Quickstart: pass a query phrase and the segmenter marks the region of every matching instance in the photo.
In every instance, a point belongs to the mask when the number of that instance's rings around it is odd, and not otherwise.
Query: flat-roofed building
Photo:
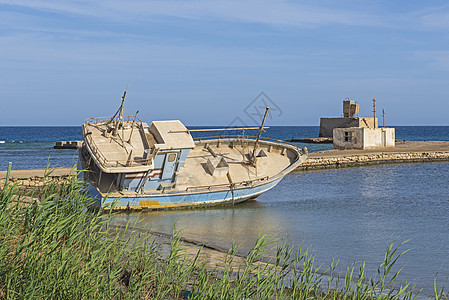
[[[369,149],[386,148],[391,147],[395,147],[395,128],[368,128],[352,127],[350,128],[335,128],[333,131],[333,141],[334,149],[363,149],[361,150]]]

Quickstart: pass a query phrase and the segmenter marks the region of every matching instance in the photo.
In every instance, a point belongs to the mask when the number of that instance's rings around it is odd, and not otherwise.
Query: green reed
[[[236,262],[237,245],[232,242],[221,268],[212,269],[200,258],[201,248],[193,258],[186,256],[180,232],[174,231],[171,240],[171,249],[168,257],[162,257],[159,253],[157,244],[150,239],[150,234],[144,234],[134,229],[139,224],[127,224],[126,228],[119,230],[110,225],[112,212],[93,211],[85,212],[92,201],[86,194],[75,176],[60,184],[51,178],[48,170],[44,186],[31,193],[36,200],[32,205],[21,205],[25,194],[17,186],[6,183],[0,192],[0,298],[11,299],[33,298],[72,299],[102,299],[106,298],[129,299],[334,299],[413,299],[420,293],[410,284],[396,285],[400,270],[393,273],[399,258],[407,252],[398,250],[404,243],[397,245],[393,243],[387,247],[384,260],[378,269],[377,278],[368,278],[364,263],[350,266],[344,274],[336,274],[338,261],[333,260],[329,268],[325,270],[315,264],[315,256],[301,247],[296,251],[286,243],[278,241],[266,235],[260,235],[243,263]],[[435,299],[448,299],[443,288],[438,288],[435,281]]]

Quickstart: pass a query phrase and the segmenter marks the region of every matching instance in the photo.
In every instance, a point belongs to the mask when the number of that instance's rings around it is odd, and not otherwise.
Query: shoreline
[[[328,150],[324,151],[310,152],[307,160],[292,172],[299,172],[320,170],[377,165],[408,163],[417,163],[442,162],[449,161],[449,141],[397,141],[395,147],[390,148],[366,150]],[[11,170],[10,183],[18,182],[19,185],[30,187],[42,186],[46,169],[31,169],[27,170]],[[72,172],[72,168],[60,167],[52,170],[48,177],[58,177],[62,179],[68,176],[72,176],[77,174]],[[7,171],[0,171],[0,186],[4,185]]]

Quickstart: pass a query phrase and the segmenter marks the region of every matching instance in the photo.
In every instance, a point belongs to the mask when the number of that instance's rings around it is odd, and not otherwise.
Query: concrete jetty
[[[83,141],[57,141],[54,147],[54,149],[77,149],[82,147],[83,143]]]
[[[432,162],[449,161],[449,141],[396,141],[396,146],[391,148],[385,148],[377,150],[329,150],[309,153],[309,157],[307,161],[298,167],[295,171],[299,172],[304,171],[364,166],[386,164],[407,163],[417,163]],[[17,183],[22,186],[29,187],[35,187],[42,186],[44,177],[45,169],[33,169],[31,170],[12,170],[11,175],[10,183]],[[63,178],[76,173],[69,168],[57,168],[51,173],[50,177],[58,177]],[[0,171],[0,189],[5,184],[6,171]]]
[[[294,138],[288,139],[285,141],[290,142],[299,142],[313,144],[332,144],[333,142],[333,141],[332,137],[319,137],[317,138]]]
[[[396,141],[396,146],[388,148],[365,150],[358,150],[354,149],[346,150],[329,150],[309,153],[309,157],[307,161],[298,167],[295,171],[304,171],[326,169],[364,166],[385,164],[408,163],[421,163],[428,162],[449,161],[449,142],[445,141]]]

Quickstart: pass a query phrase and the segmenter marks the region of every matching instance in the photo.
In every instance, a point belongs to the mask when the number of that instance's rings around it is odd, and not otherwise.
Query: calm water
[[[51,166],[57,167],[61,166],[70,167],[77,163],[77,150],[64,150],[52,149],[56,141],[82,140],[80,127],[50,127],[46,126],[26,127],[10,127],[0,126],[0,170],[6,170],[9,162],[13,162],[13,169],[22,169],[45,168],[48,161]],[[396,139],[401,140],[442,140],[449,141],[449,126],[396,126]],[[274,126],[266,130],[263,136],[283,140],[293,138],[305,138],[318,136],[319,126]],[[296,143],[300,147],[307,147],[310,152],[331,149],[332,144],[310,144]],[[196,132],[192,134],[196,137],[209,134]],[[247,131],[247,134],[253,135],[257,135],[257,131]],[[229,134],[237,134],[234,132],[229,132]],[[196,129],[201,127],[190,127]]]
[[[442,284],[449,273],[449,163],[427,163],[378,166],[290,174],[284,178],[278,186],[254,200],[232,207],[192,210],[143,213],[118,216],[116,222],[120,224],[136,218],[142,218],[141,226],[151,228],[155,231],[170,234],[175,223],[177,228],[183,229],[183,237],[226,249],[234,237],[241,243],[240,254],[246,254],[260,232],[283,238],[296,247],[303,245],[316,253],[316,262],[326,268],[333,257],[338,258],[342,269],[354,262],[366,261],[367,267],[374,275],[383,258],[385,248],[392,242],[410,240],[402,249],[411,249],[398,264],[403,267],[401,278],[415,283],[427,293],[431,293],[434,277],[439,270],[438,282]],[[80,140],[79,127],[0,127],[0,150],[0,165],[5,170],[8,161],[12,161],[15,169],[44,167],[49,156],[52,165],[70,166],[76,163],[76,151],[51,149],[56,140]],[[396,127],[396,139],[415,140],[449,140],[449,127]],[[268,130],[265,136],[282,139],[294,137],[309,137],[317,135],[318,127],[273,127]],[[332,145],[306,145],[312,151],[329,149]]]

